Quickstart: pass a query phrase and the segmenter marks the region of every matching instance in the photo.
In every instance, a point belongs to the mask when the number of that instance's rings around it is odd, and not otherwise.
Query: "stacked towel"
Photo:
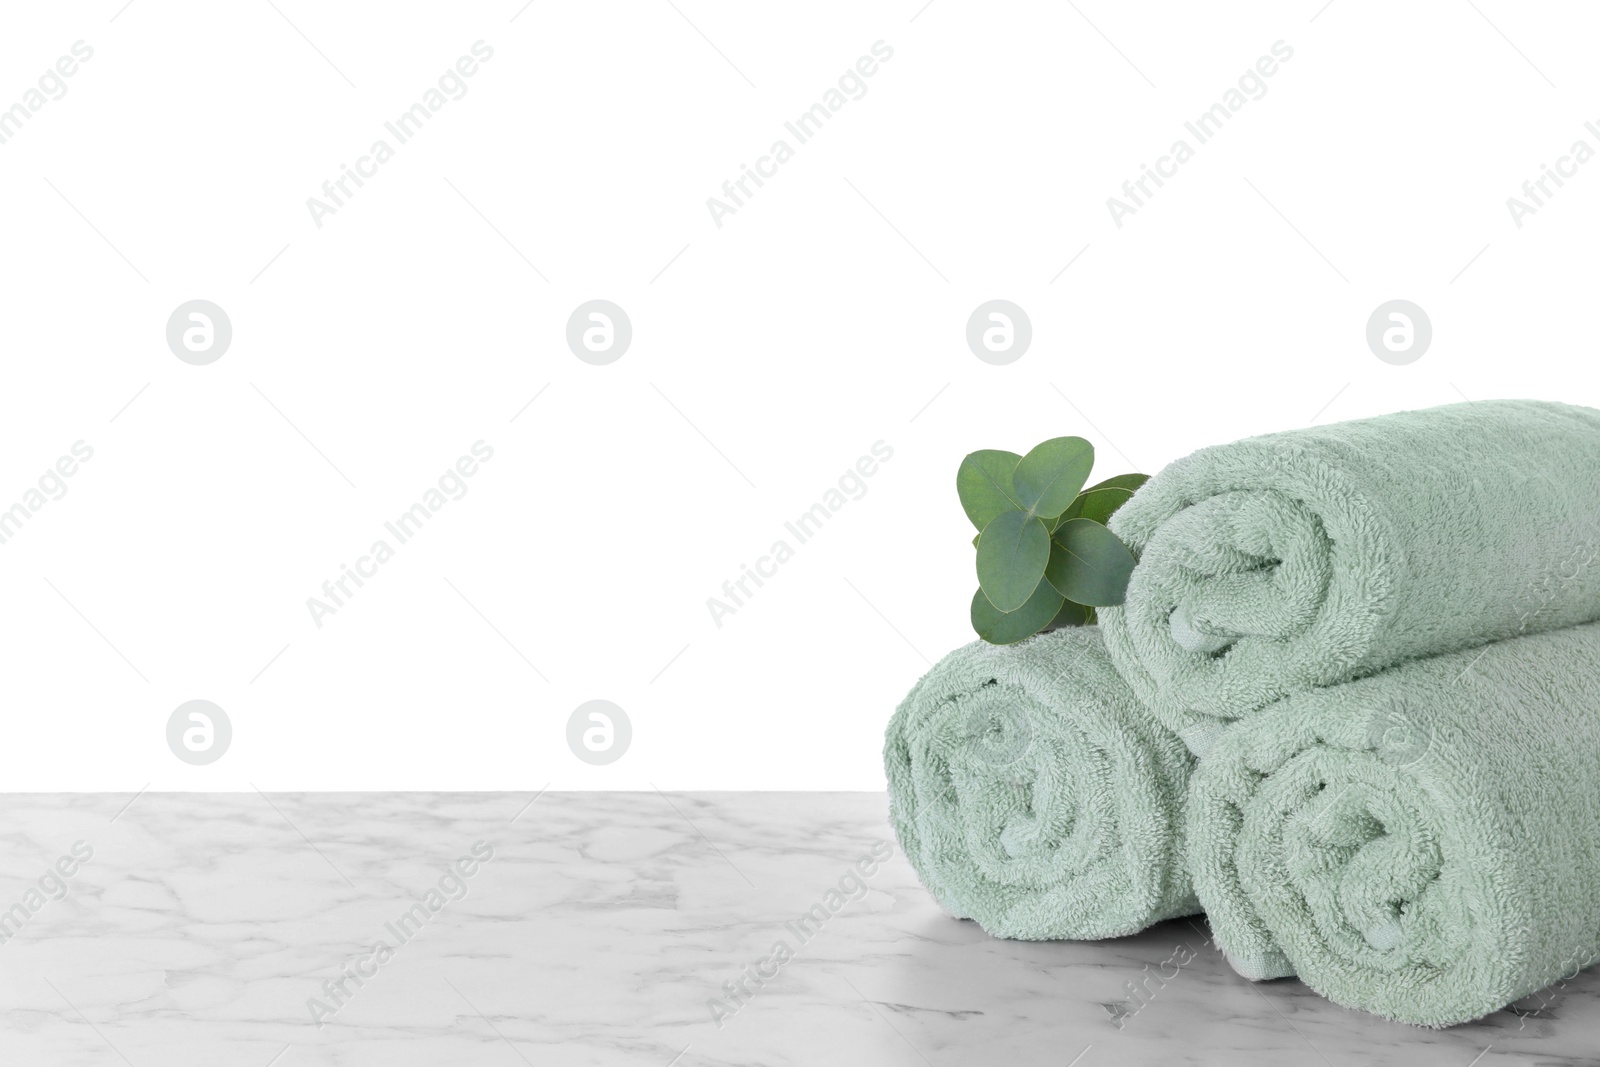
[[[1293,693],[1346,681],[1410,659],[1600,618],[1600,567],[1575,567],[1574,554],[1596,541],[1600,510],[1600,411],[1538,401],[1490,401],[1442,407],[1263,436],[1201,450],[1162,469],[1113,516],[1109,525],[1139,557],[1122,607],[1100,609],[1100,618],[1114,663],[1153,713],[1201,753],[1226,724]]]
[[[1183,806],[1193,759],[1178,739],[1147,716],[1111,665],[1096,627],[1056,630],[1008,647],[976,642],[949,654],[918,682],[889,723],[884,753],[893,823],[902,847],[929,892],[954,916],[974,919],[991,935],[1019,939],[1102,938],[1132,933],[1163,919],[1199,912],[1183,856]]]
[[[1440,1027],[1480,1017],[1600,959],[1600,562],[1600,412],[1551,402],[1492,400],[1259,437],[1203,450],[1169,466],[1143,486],[1109,523],[1138,556],[1122,607],[1098,609],[1103,628],[1054,632],[1008,647],[972,644],[938,663],[892,718],[885,750],[893,823],[920,877],[945,908],[1002,937],[1107,937],[1195,911],[1197,894],[1232,965],[1252,980],[1297,974],[1334,1001],[1408,1022]]]
[[[1253,980],[1295,974],[1332,1000],[1406,1022],[1440,1026],[1476,1019],[1600,960],[1600,623],[1413,662],[1364,680],[1290,697],[1228,731],[1203,759],[1192,783],[1189,820],[1193,874],[1217,942],[1237,971]]]

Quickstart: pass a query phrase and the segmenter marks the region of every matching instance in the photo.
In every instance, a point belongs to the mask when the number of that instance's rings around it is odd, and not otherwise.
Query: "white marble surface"
[[[1439,1032],[1415,1029],[1336,1007],[1293,980],[1254,986],[1236,977],[1206,942],[1204,921],[1168,923],[1132,938],[1096,943],[1000,942],[936,910],[898,853],[804,945],[784,925],[817,902],[878,841],[891,841],[882,793],[548,793],[523,810],[533,794],[249,794],[105,795],[0,795],[0,905],[43,903],[0,951],[0,1064],[171,1067],[346,1065],[843,1065],[1295,1063],[1445,1065],[1600,1063],[1600,974],[1586,971],[1558,990],[1472,1025]],[[495,853],[405,944],[385,929],[480,840]],[[319,1030],[307,1004],[344,962],[382,939],[397,950]],[[706,1003],[783,938],[796,954],[719,1028]],[[79,840],[94,850],[59,901],[25,894]],[[1193,955],[1145,1006],[1129,1015],[1125,983]]]

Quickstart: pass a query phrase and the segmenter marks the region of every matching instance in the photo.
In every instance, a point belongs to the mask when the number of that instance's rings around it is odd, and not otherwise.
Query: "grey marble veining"
[[[725,1065],[1242,1064],[1568,1065],[1600,1063],[1600,975],[1593,971],[1478,1023],[1439,1032],[1408,1027],[1334,1006],[1293,980],[1253,986],[1234,975],[1207,942],[1204,920],[1170,922],[1131,938],[1095,943],[998,941],[936,909],[898,852],[856,887],[846,875],[891,836],[882,793],[588,793],[514,794],[397,794],[196,794],[0,795],[0,911],[11,908],[0,946],[0,1064],[55,1066],[129,1064],[133,1067],[359,1065]],[[801,929],[794,922],[819,903],[826,920]],[[346,965],[361,979],[331,989]],[[750,996],[734,998],[723,985],[742,981]]]

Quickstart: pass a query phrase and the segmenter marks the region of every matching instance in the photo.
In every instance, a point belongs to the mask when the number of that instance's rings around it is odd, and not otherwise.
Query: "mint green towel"
[[[1109,522],[1138,557],[1122,607],[1099,609],[1108,648],[1121,673],[1154,714],[1202,754],[1223,725],[1297,691],[1346,681],[1407,660],[1600,618],[1600,567],[1585,566],[1600,541],[1600,411],[1554,403],[1510,400],[1462,404],[1273,434],[1201,450],[1162,469]]]
[[[1600,960],[1600,627],[1599,623],[1518,638],[1409,664],[1355,682],[1297,695],[1229,728],[1200,762],[1192,781],[1188,818],[1191,868],[1217,941],[1237,970],[1251,979],[1297,974],[1314,989],[1341,1004],[1411,1023],[1440,1027],[1479,1018]]]
[[[945,910],[958,917],[975,919],[990,935],[1018,939],[1101,938],[1133,933],[1157,921],[1200,911],[1183,860],[1183,806],[1193,758],[1178,738],[1147,715],[1110,664],[1097,628],[1060,629],[1007,647],[976,642],[947,655],[917,683],[888,724],[884,753],[892,822],[902,847],[925,886]]]

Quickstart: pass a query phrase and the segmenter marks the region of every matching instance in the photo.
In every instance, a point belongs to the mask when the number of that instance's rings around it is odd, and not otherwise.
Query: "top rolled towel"
[[[1099,609],[1107,647],[1120,672],[1156,716],[1202,755],[1225,725],[1292,693],[1351,680],[1404,661],[1600,618],[1600,567],[1592,566],[1600,544],[1600,410],[1542,401],[1498,400],[1460,404],[1266,435],[1201,450],[1162,469],[1109,522],[1138,558],[1122,607]]]

